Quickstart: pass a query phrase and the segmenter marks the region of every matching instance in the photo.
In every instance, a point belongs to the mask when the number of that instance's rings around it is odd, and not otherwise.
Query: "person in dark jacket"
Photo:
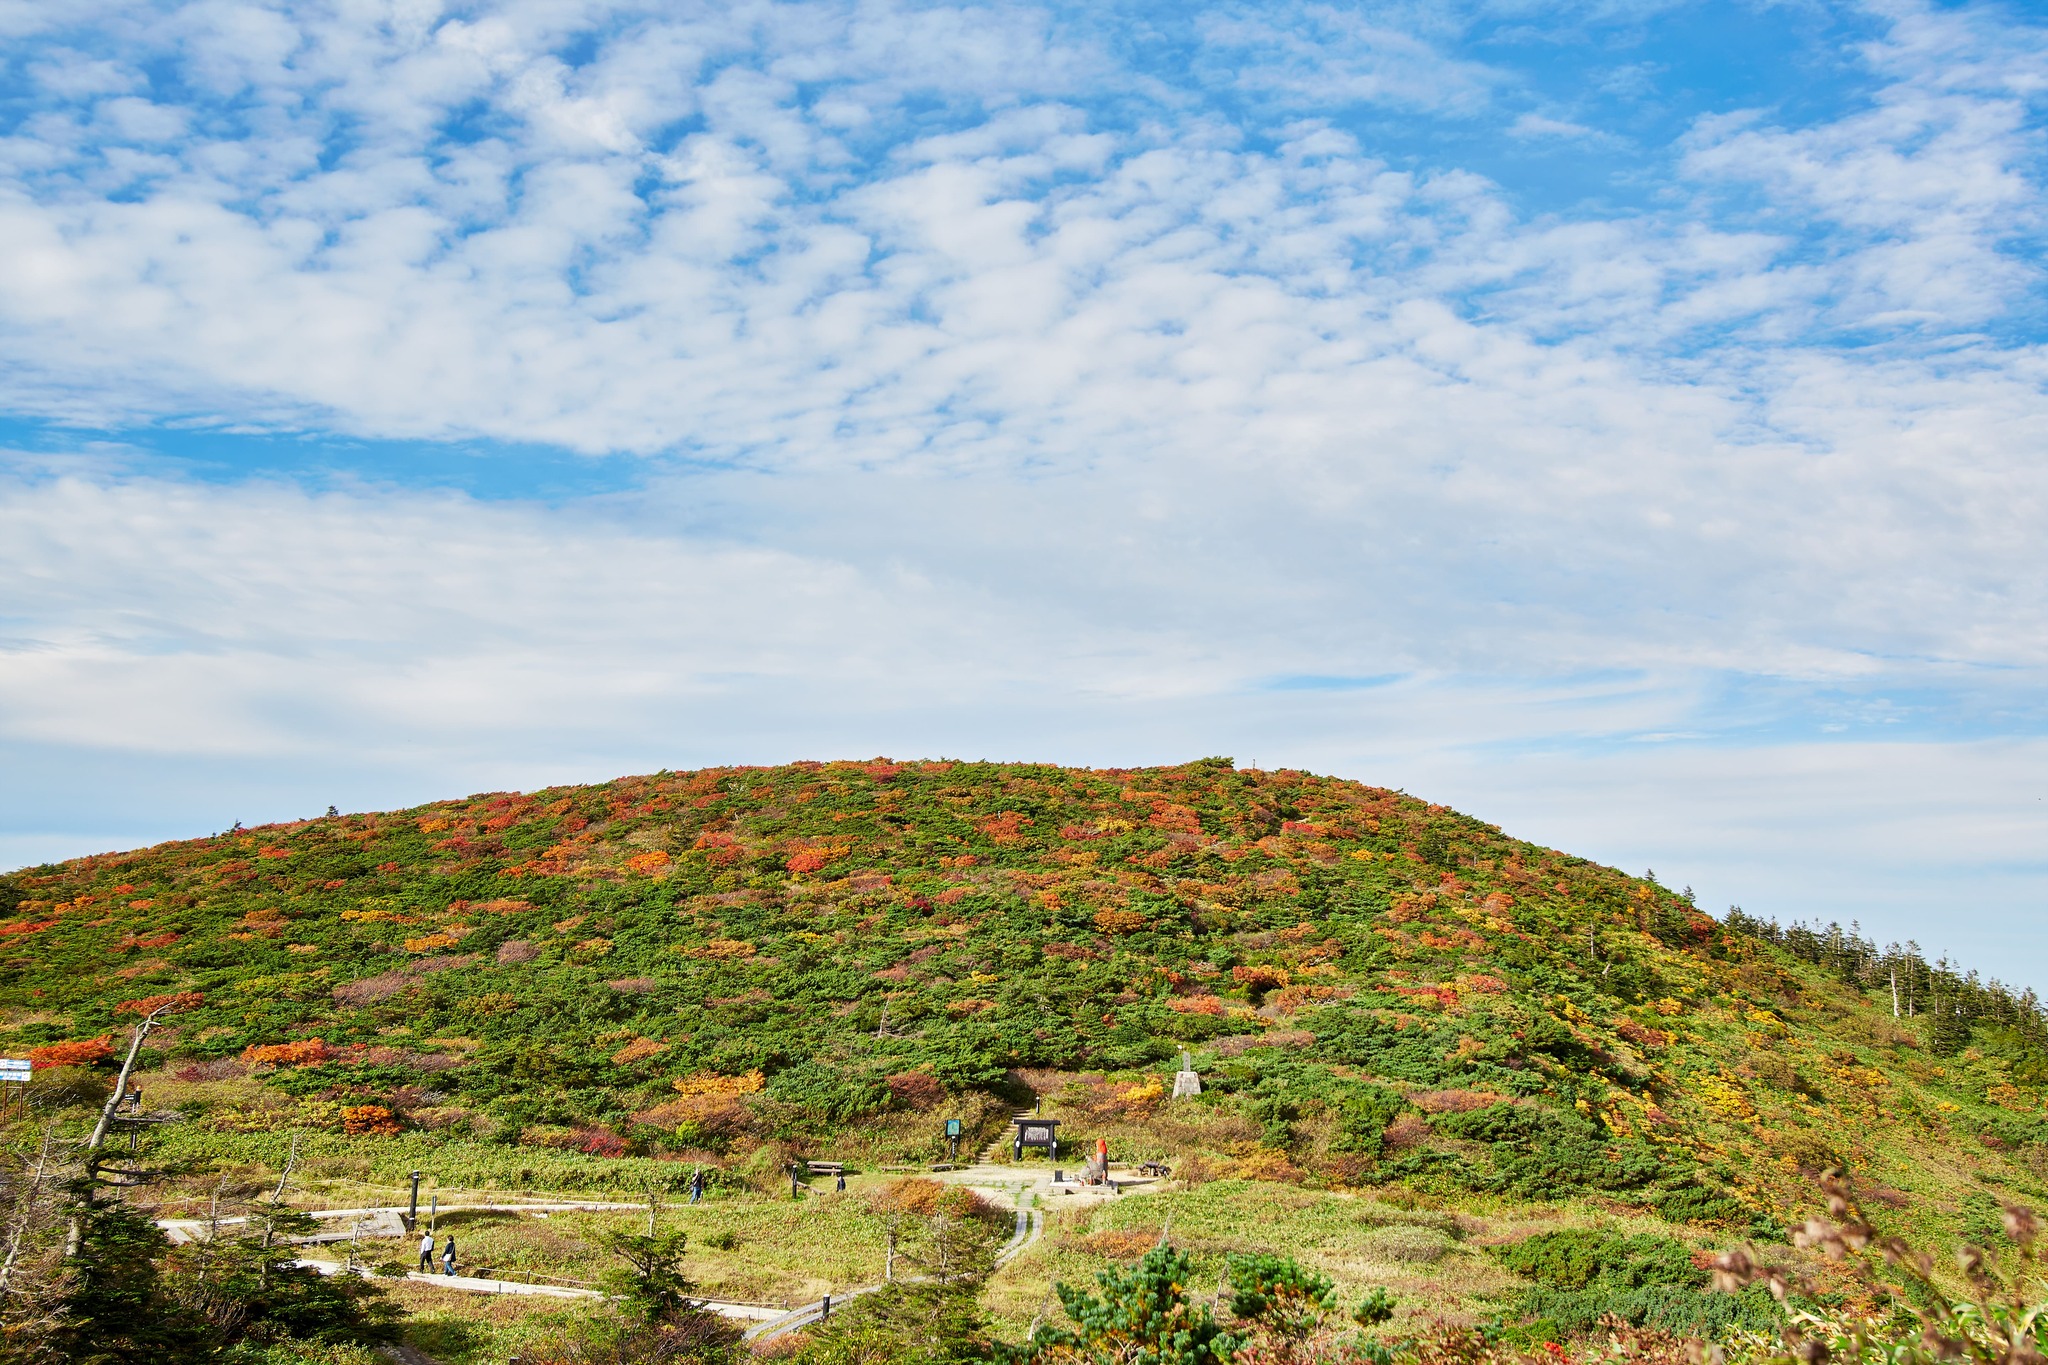
[[[442,1254],[443,1270],[444,1275],[453,1277],[456,1273],[456,1241],[451,1232],[447,1238]]]

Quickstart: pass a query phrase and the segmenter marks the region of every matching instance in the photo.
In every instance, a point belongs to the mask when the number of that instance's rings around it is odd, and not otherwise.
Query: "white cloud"
[[[1194,22],[1187,70],[1145,64],[1122,35],[1031,5],[768,4],[272,6],[210,3],[1,15],[40,91],[0,145],[0,407],[70,420],[294,428],[374,438],[478,437],[649,457],[650,487],[627,499],[550,511],[429,494],[186,484],[153,472],[40,464],[0,488],[0,741],[23,755],[128,753],[136,762],[295,763],[435,795],[453,772],[517,784],[671,760],[888,749],[1157,759],[1252,741],[1293,762],[1443,786],[1485,814],[1490,772],[1533,822],[1571,762],[1507,763],[1501,749],[1536,743],[1590,758],[1573,839],[1591,843],[1596,802],[1634,801],[1668,827],[1699,817],[1659,781],[1733,793],[1693,741],[1622,742],[1740,728],[1710,680],[1782,678],[1874,697],[1854,735],[1925,693],[2025,701],[2048,667],[2048,583],[2035,542],[2048,510],[2043,352],[2024,338],[2039,297],[2041,35],[1983,12],[1899,7],[1863,58],[1876,93],[1823,119],[1752,110],[1697,123],[1655,208],[1533,216],[1483,176],[1380,144],[1377,117],[1498,130],[1508,76],[1461,53],[1455,13],[1219,8]],[[1910,751],[1835,747],[1843,767],[1801,789],[1830,800]],[[1952,794],[2022,750],[1932,746]],[[1395,676],[1404,683],[1338,696],[1261,690],[1275,676]],[[1510,135],[1585,145],[1609,132],[1528,113]],[[1674,844],[1736,867],[1735,837]],[[1819,763],[1800,749],[1747,747],[1748,762]],[[2035,836],[2024,820],[1985,842],[1986,857]]]
[[[1520,139],[1556,138],[1576,140],[1583,139],[1602,139],[1605,135],[1590,127],[1574,122],[1552,118],[1532,112],[1525,112],[1517,117],[1507,130],[1510,136]]]

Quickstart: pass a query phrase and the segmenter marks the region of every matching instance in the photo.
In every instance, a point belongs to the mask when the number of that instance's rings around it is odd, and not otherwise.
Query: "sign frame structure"
[[[25,1058],[0,1058],[0,1086],[11,1085],[19,1087],[13,1094],[22,1112],[26,1114],[26,1090],[33,1077],[33,1060]]]
[[[1030,1115],[1012,1119],[1016,1132],[1013,1138],[1013,1160],[1020,1160],[1025,1147],[1036,1147],[1048,1150],[1050,1159],[1058,1160],[1058,1144],[1057,1129],[1062,1121]]]

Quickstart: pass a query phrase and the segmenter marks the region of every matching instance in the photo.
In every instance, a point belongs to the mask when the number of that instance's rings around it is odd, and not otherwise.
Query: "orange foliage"
[[[1233,980],[1250,991],[1257,992],[1284,987],[1290,984],[1292,976],[1283,968],[1265,963],[1233,967],[1232,974]]]
[[[666,1051],[666,1045],[656,1040],[640,1036],[612,1055],[611,1060],[614,1065],[627,1065],[659,1054]]]
[[[61,921],[54,919],[35,922],[18,922],[6,925],[0,925],[0,937],[31,934],[56,926]]]
[[[391,1109],[379,1105],[345,1106],[341,1111],[344,1133],[352,1135],[396,1136],[400,1130],[400,1123]]]
[[[1145,927],[1148,921],[1146,916],[1139,912],[1106,908],[1093,915],[1093,921],[1098,930],[1106,934],[1125,935],[1137,932]]]
[[[667,867],[671,861],[670,855],[664,851],[652,850],[627,858],[624,863],[628,869],[637,873],[651,875]]]
[[[785,869],[793,874],[803,874],[817,871],[827,865],[833,857],[828,850],[812,849],[804,849],[790,855],[785,862]]]
[[[1169,1008],[1177,1013],[1222,1016],[1225,1011],[1223,1003],[1219,998],[1212,995],[1170,998],[1167,1002]]]
[[[1021,830],[1035,822],[1029,817],[1015,811],[1006,811],[975,822],[976,830],[997,844],[1011,844],[1021,841]]]
[[[704,852],[709,863],[715,867],[725,867],[735,865],[745,858],[745,850],[733,835],[717,832],[704,832],[695,839],[693,847]]]
[[[108,1037],[103,1036],[95,1039],[55,1043],[29,1049],[28,1055],[34,1069],[80,1065],[90,1065],[110,1058],[114,1053]]]
[[[295,1042],[261,1045],[251,1045],[244,1049],[240,1059],[243,1065],[252,1067],[261,1065],[294,1066],[317,1064],[327,1060],[332,1054],[322,1039],[314,1038]]]

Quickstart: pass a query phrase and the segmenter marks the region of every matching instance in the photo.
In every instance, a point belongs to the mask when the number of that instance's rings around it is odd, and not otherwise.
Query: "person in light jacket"
[[[432,1230],[423,1232],[418,1248],[419,1271],[423,1273],[431,1272],[435,1246],[435,1238]]]
[[[456,1241],[451,1232],[447,1238],[442,1253],[443,1271],[444,1275],[452,1277],[456,1274]]]

